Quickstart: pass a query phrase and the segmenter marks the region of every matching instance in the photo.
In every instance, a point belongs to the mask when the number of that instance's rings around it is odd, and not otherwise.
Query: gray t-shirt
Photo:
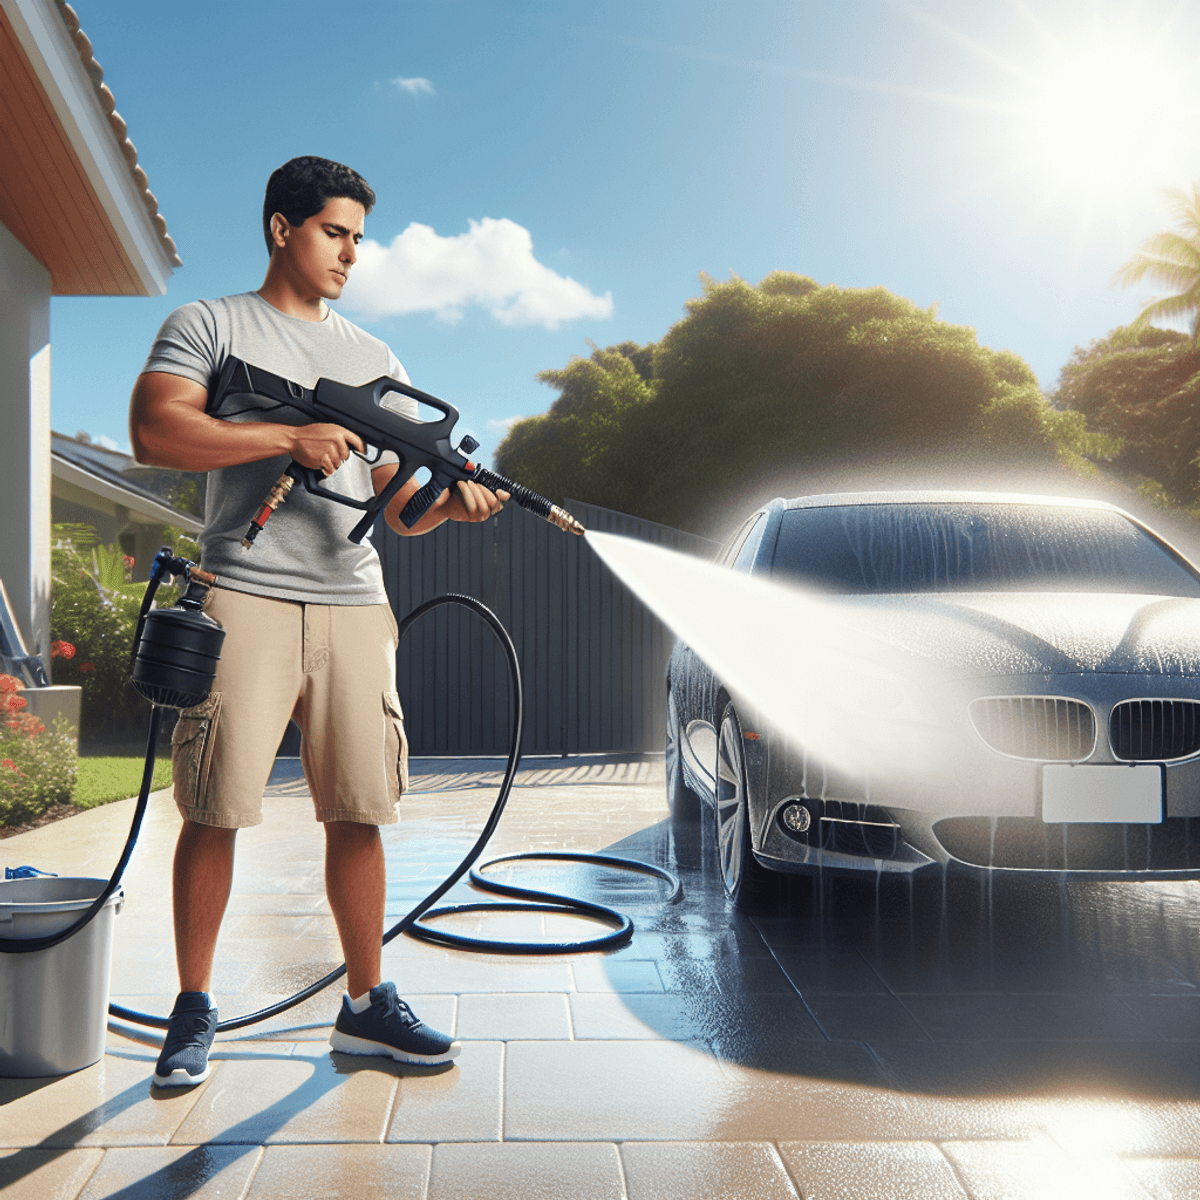
[[[203,567],[232,589],[265,596],[309,603],[360,605],[387,603],[379,559],[368,539],[358,546],[347,538],[362,512],[312,495],[297,483],[249,550],[240,546],[248,526],[290,460],[283,456],[209,471],[204,529],[200,537]],[[357,386],[387,375],[408,384],[406,371],[384,343],[329,309],[325,320],[313,323],[281,312],[252,291],[211,301],[194,301],[175,310],[162,325],[142,371],[179,375],[211,389],[229,355],[311,389],[320,377]],[[267,422],[302,426],[310,420],[296,411],[253,396],[233,396],[218,415],[233,422]],[[392,453],[369,465],[355,454],[321,485],[362,501],[375,495],[370,475],[374,466],[398,461]],[[416,405],[393,394],[391,405],[415,418]]]

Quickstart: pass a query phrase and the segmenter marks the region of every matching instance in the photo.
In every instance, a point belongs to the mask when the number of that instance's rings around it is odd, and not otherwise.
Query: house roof
[[[203,523],[193,516],[173,506],[161,495],[126,476],[123,470],[137,464],[129,455],[51,432],[51,458],[52,474],[97,495],[126,507],[132,515],[151,522],[173,525],[195,534],[202,529]]]
[[[0,0],[0,221],[50,273],[53,294],[151,295],[164,293],[173,267],[182,265],[114,98],[73,9],[63,0]]]

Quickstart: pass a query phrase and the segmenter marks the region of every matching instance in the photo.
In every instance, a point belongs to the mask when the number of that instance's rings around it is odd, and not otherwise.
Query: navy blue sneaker
[[[404,1001],[399,999],[393,982],[384,982],[370,989],[370,1007],[358,1015],[352,1010],[347,996],[343,996],[342,1006],[330,1039],[332,1049],[344,1053],[362,1055],[386,1055],[400,1062],[424,1065],[436,1065],[449,1062],[460,1053],[461,1043],[423,1024]]]
[[[218,1009],[211,1004],[209,994],[202,992],[184,992],[179,995],[171,1014],[170,1022],[152,1080],[159,1087],[193,1086],[202,1082],[211,1074],[208,1053],[214,1038],[218,1021]]]

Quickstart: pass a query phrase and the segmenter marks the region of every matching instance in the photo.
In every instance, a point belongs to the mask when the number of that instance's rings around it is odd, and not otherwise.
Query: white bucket
[[[33,953],[0,953],[0,1077],[32,1077],[63,1074],[97,1063],[104,1053],[109,997],[114,918],[124,904],[124,891],[118,887],[91,922],[76,934],[57,945]],[[74,922],[106,887],[108,880],[80,877],[38,877],[0,882],[0,937],[31,938],[54,934]]]

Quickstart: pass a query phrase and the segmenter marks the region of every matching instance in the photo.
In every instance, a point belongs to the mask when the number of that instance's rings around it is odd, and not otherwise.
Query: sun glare
[[[1042,58],[1022,71],[1014,151],[1052,191],[1082,194],[1100,191],[1115,199],[1187,182],[1198,174],[1196,125],[1200,110],[1196,100],[1194,73],[1165,32],[1127,25],[1083,36],[1074,42],[1054,44]]]

